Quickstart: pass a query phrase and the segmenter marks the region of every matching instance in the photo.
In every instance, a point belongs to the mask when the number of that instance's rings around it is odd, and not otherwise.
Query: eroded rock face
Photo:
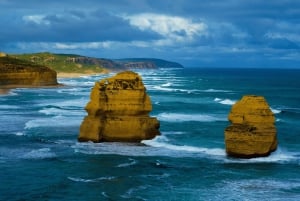
[[[49,86],[53,86],[58,85],[57,80],[57,73],[53,70],[45,66],[38,65],[13,58],[6,56],[2,56],[4,57],[0,57],[0,88],[21,87],[28,87]]]
[[[157,119],[153,117],[149,117],[149,113],[152,109],[150,98],[147,94],[141,77],[136,73],[130,71],[126,71],[117,74],[113,77],[105,79],[95,83],[95,85],[91,91],[90,100],[85,109],[89,115],[85,117],[81,125],[78,140],[82,141],[105,142],[103,141],[136,142],[146,139],[151,139],[160,134],[159,129],[159,123]]]
[[[234,104],[228,117],[228,118],[231,123],[225,130],[225,141],[226,151],[229,156],[244,158],[251,158],[255,157],[268,156],[272,152],[276,150],[277,146],[277,141],[275,124],[275,119],[274,115],[264,97],[251,95],[249,96],[244,96],[241,100]]]

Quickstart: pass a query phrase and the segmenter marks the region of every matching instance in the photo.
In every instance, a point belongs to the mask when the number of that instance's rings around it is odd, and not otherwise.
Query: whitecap
[[[270,107],[271,111],[275,114],[278,114],[282,112],[281,110],[277,109],[275,109],[271,107],[271,109]]]
[[[21,158],[26,159],[41,159],[52,158],[56,157],[56,154],[52,152],[50,148],[43,148],[39,149],[32,150],[29,152],[24,154]]]
[[[296,155],[297,155],[297,153],[293,153],[286,151],[285,151],[280,148],[279,148],[274,152],[272,153],[268,156],[264,157],[260,157],[248,159],[239,159],[229,158],[224,161],[227,162],[232,163],[230,162],[239,163],[282,163],[291,162],[295,161],[300,160]]]
[[[167,87],[172,86],[172,83],[169,82],[161,85],[163,87]]]
[[[236,103],[236,101],[234,100],[229,99],[225,99],[215,98],[214,101],[220,103],[221,104],[228,105],[232,105]]]
[[[216,93],[221,92],[233,92],[229,90],[225,90],[213,89],[208,89],[206,90],[202,90],[205,92],[212,92]]]
[[[16,136],[22,136],[26,135],[22,132],[18,132],[14,133]]]
[[[83,109],[81,110],[66,110],[55,107],[51,107],[49,108],[44,108],[40,110],[39,109],[39,113],[42,113],[46,115],[53,115],[60,116],[58,115],[71,116],[83,116],[85,113]]]
[[[173,122],[184,122],[188,121],[205,122],[209,122],[222,121],[226,121],[226,117],[221,117],[220,115],[216,116],[218,115],[199,114],[191,114],[173,113],[161,113],[157,115],[157,117],[160,121]]]
[[[105,180],[107,181],[115,179],[117,177],[111,176],[107,176],[109,177],[101,177],[93,179],[85,179],[78,177],[68,177],[69,180],[77,182],[92,183],[101,181],[105,181]]]
[[[129,158],[129,161],[131,161],[127,163],[123,163],[116,166],[117,167],[121,168],[126,167],[132,166],[138,163],[137,162],[137,161],[131,158]]]
[[[165,135],[181,135],[186,134],[186,132],[180,131],[163,131],[162,134]]]
[[[184,145],[176,145],[168,144],[167,140],[163,139],[165,136],[159,136],[152,140],[146,140],[139,143],[110,143],[106,142],[102,143],[93,143],[89,142],[81,143],[77,143],[71,147],[74,149],[75,153],[79,153],[91,155],[102,155],[113,154],[127,156],[159,156],[176,157],[174,158],[183,157],[200,157],[200,155],[205,156],[211,156],[220,157],[220,156],[224,157],[224,150],[216,148],[206,148],[196,147]]]
[[[25,129],[29,129],[41,127],[57,127],[74,126],[78,126],[82,120],[82,117],[78,118],[62,116],[58,115],[60,116],[56,116],[49,118],[41,118],[28,121],[25,125]]]
[[[168,143],[166,141],[164,136],[159,136],[151,140],[143,140],[142,143],[147,145],[149,146],[163,148],[175,151],[186,152],[199,153],[216,156],[225,156],[225,152],[224,149],[216,148],[208,148],[198,147],[186,145],[176,145]]]

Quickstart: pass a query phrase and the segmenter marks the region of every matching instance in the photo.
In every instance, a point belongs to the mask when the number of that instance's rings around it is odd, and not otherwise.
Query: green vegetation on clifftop
[[[59,73],[63,72],[64,73],[101,73],[107,69],[110,69],[114,67],[113,63],[115,63],[110,60],[102,59],[97,59],[89,57],[84,57],[79,55],[67,54],[54,54],[46,52],[44,53],[22,54],[14,55],[10,55],[16,58],[32,62],[40,65],[44,65],[49,67]]]
[[[146,69],[169,68],[184,68],[181,64],[174,62],[164,60],[160,59],[148,58],[139,58],[119,59],[113,60],[101,58],[97,58],[89,57],[73,54],[56,54],[45,52],[41,53],[21,54],[9,55],[12,57],[31,62],[40,65],[47,66],[59,73],[101,73],[109,71],[116,71],[132,69]]]

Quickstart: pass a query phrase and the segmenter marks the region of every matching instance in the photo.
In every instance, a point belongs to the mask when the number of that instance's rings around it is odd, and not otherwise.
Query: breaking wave
[[[189,121],[206,122],[225,121],[226,121],[226,117],[222,117],[218,115],[199,114],[191,114],[173,113],[161,113],[157,115],[157,117],[160,121],[173,122],[185,122]]]
[[[214,101],[220,103],[221,104],[228,105],[232,105],[236,103],[236,101],[229,99],[225,99],[215,98]]]
[[[110,176],[112,177],[101,177],[93,179],[85,179],[78,177],[68,177],[69,180],[76,182],[92,183],[102,181],[107,181],[115,179],[117,177]]]

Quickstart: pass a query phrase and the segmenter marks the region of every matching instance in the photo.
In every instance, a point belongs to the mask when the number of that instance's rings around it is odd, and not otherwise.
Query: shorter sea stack
[[[78,139],[79,141],[108,142],[139,142],[146,139],[151,139],[160,134],[159,129],[159,123],[157,119],[153,117],[149,117],[149,113],[152,109],[150,98],[147,94],[141,77],[136,73],[130,71],[126,71],[117,74],[113,77],[96,82],[91,92],[89,104],[87,104],[85,108],[88,114],[84,119],[80,127],[80,133]]]
[[[7,55],[1,52],[0,59],[0,88],[1,88],[28,87],[49,86],[53,86],[58,85],[57,80],[57,72],[45,66],[40,65],[30,62],[14,58]]]
[[[228,117],[228,118],[231,123],[231,125],[226,128],[225,133],[225,141],[226,151],[229,156],[237,157],[242,158],[248,158],[268,156],[272,152],[276,150],[277,146],[277,141],[275,124],[275,119],[274,115],[264,97],[252,95],[247,95],[249,96],[244,96],[241,100],[234,104]]]

